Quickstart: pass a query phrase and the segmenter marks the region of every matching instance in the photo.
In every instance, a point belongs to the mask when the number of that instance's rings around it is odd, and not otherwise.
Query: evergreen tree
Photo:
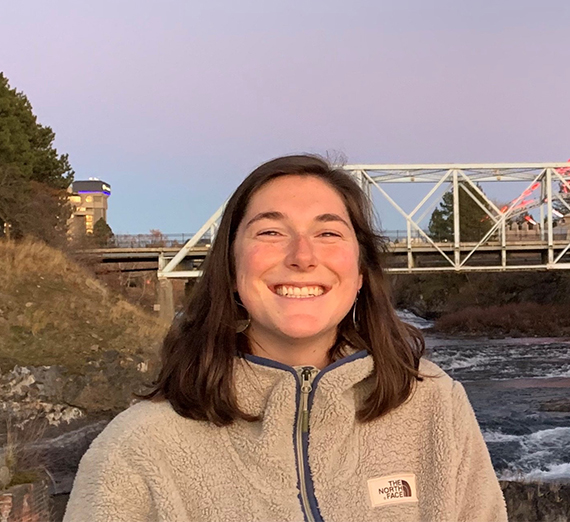
[[[463,242],[472,242],[479,241],[488,231],[492,227],[492,222],[486,213],[463,188],[466,185],[484,207],[488,208],[488,203],[471,188],[465,184],[460,182],[459,186],[460,228],[460,240]],[[428,227],[429,236],[435,241],[453,241],[454,233],[454,222],[453,193],[451,189],[443,195],[442,200],[438,208],[436,208],[432,214]]]
[[[111,228],[107,223],[104,218],[100,218],[95,224],[93,228],[92,240],[96,247],[100,247],[102,248],[108,246],[109,242],[114,236],[113,232]]]
[[[13,236],[34,235],[51,243],[62,242],[65,238],[66,224],[70,211],[65,191],[73,180],[73,173],[67,155],[59,155],[53,144],[55,135],[52,129],[38,123],[28,99],[23,93],[11,88],[6,77],[0,71],[0,235],[8,232]]]
[[[2,165],[0,163],[0,236],[5,235],[9,238],[23,228],[26,217],[26,207],[29,203],[30,195],[30,186],[18,167]]]

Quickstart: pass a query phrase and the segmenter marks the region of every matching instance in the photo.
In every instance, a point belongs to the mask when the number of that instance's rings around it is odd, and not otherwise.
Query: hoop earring
[[[238,319],[237,322],[236,333],[242,333],[246,331],[249,327],[251,323],[251,317],[248,310],[245,307],[245,306],[237,301],[235,301],[238,306],[243,308],[247,313],[247,319]]]
[[[356,312],[359,294],[360,290],[357,293],[357,295],[355,301],[353,305],[352,316],[353,325],[356,331],[360,330],[359,329],[359,325],[358,327]]]

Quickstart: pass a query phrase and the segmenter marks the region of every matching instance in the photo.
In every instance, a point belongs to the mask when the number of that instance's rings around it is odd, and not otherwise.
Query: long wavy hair
[[[335,168],[319,157],[308,155],[279,157],[258,167],[241,183],[228,202],[215,239],[202,268],[203,272],[185,306],[182,316],[173,323],[163,343],[161,371],[150,392],[139,396],[144,399],[168,400],[176,412],[187,418],[209,421],[220,426],[229,424],[239,418],[250,421],[259,420],[239,410],[234,388],[234,366],[237,356],[251,351],[247,337],[237,332],[244,315],[236,301],[235,284],[235,263],[233,249],[236,233],[253,195],[264,185],[275,178],[290,175],[316,177],[329,184],[341,197],[346,207],[359,244],[359,261],[363,282],[356,304],[357,309],[349,311],[337,327],[337,338],[329,353],[330,361],[341,358],[346,345],[369,352],[374,360],[371,391],[358,413],[358,420],[365,422],[378,418],[405,402],[411,393],[416,380],[421,380],[418,371],[420,359],[425,349],[423,337],[418,330],[399,319],[392,305],[383,269],[386,242],[374,229],[372,204],[353,177],[339,168]],[[353,323],[354,312],[358,327]]]

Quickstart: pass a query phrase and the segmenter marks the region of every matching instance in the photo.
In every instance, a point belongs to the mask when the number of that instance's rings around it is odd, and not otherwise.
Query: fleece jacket
[[[230,426],[219,427],[209,422],[186,419],[175,412],[168,402],[139,402],[116,417],[92,444],[81,461],[63,522],[188,522],[192,521],[325,522],[507,522],[505,503],[486,446],[464,388],[432,363],[422,359],[419,372],[431,376],[418,383],[406,403],[374,421],[363,423],[356,420],[356,412],[370,391],[374,360],[364,351],[343,358],[320,372],[314,379],[307,403],[309,415],[299,439],[298,409],[303,400],[300,375],[291,367],[254,356],[236,359],[235,386],[241,410],[263,417],[259,422],[236,421]]]

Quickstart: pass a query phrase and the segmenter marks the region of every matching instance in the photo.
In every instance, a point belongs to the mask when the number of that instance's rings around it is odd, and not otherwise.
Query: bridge
[[[570,270],[570,165],[566,163],[529,163],[525,164],[440,164],[418,165],[349,165],[342,168],[355,177],[365,192],[374,200],[374,195],[405,220],[406,230],[385,233],[390,254],[387,258],[386,271],[392,273],[413,273]],[[170,280],[176,278],[187,279],[200,276],[200,266],[214,237],[225,206],[225,202],[183,246],[147,246],[143,248],[123,248],[92,250],[85,254],[98,256],[103,263],[149,262],[157,273],[164,296],[170,292]],[[437,206],[446,192],[452,194],[452,234],[440,241],[426,230],[425,221]],[[468,241],[461,237],[461,208],[465,201],[474,202],[484,215],[485,230],[479,239]],[[523,183],[525,188],[508,204],[500,208],[482,191],[480,183]],[[406,193],[404,203],[388,193],[388,188],[394,184],[426,187],[424,193],[408,211],[410,195]]]

